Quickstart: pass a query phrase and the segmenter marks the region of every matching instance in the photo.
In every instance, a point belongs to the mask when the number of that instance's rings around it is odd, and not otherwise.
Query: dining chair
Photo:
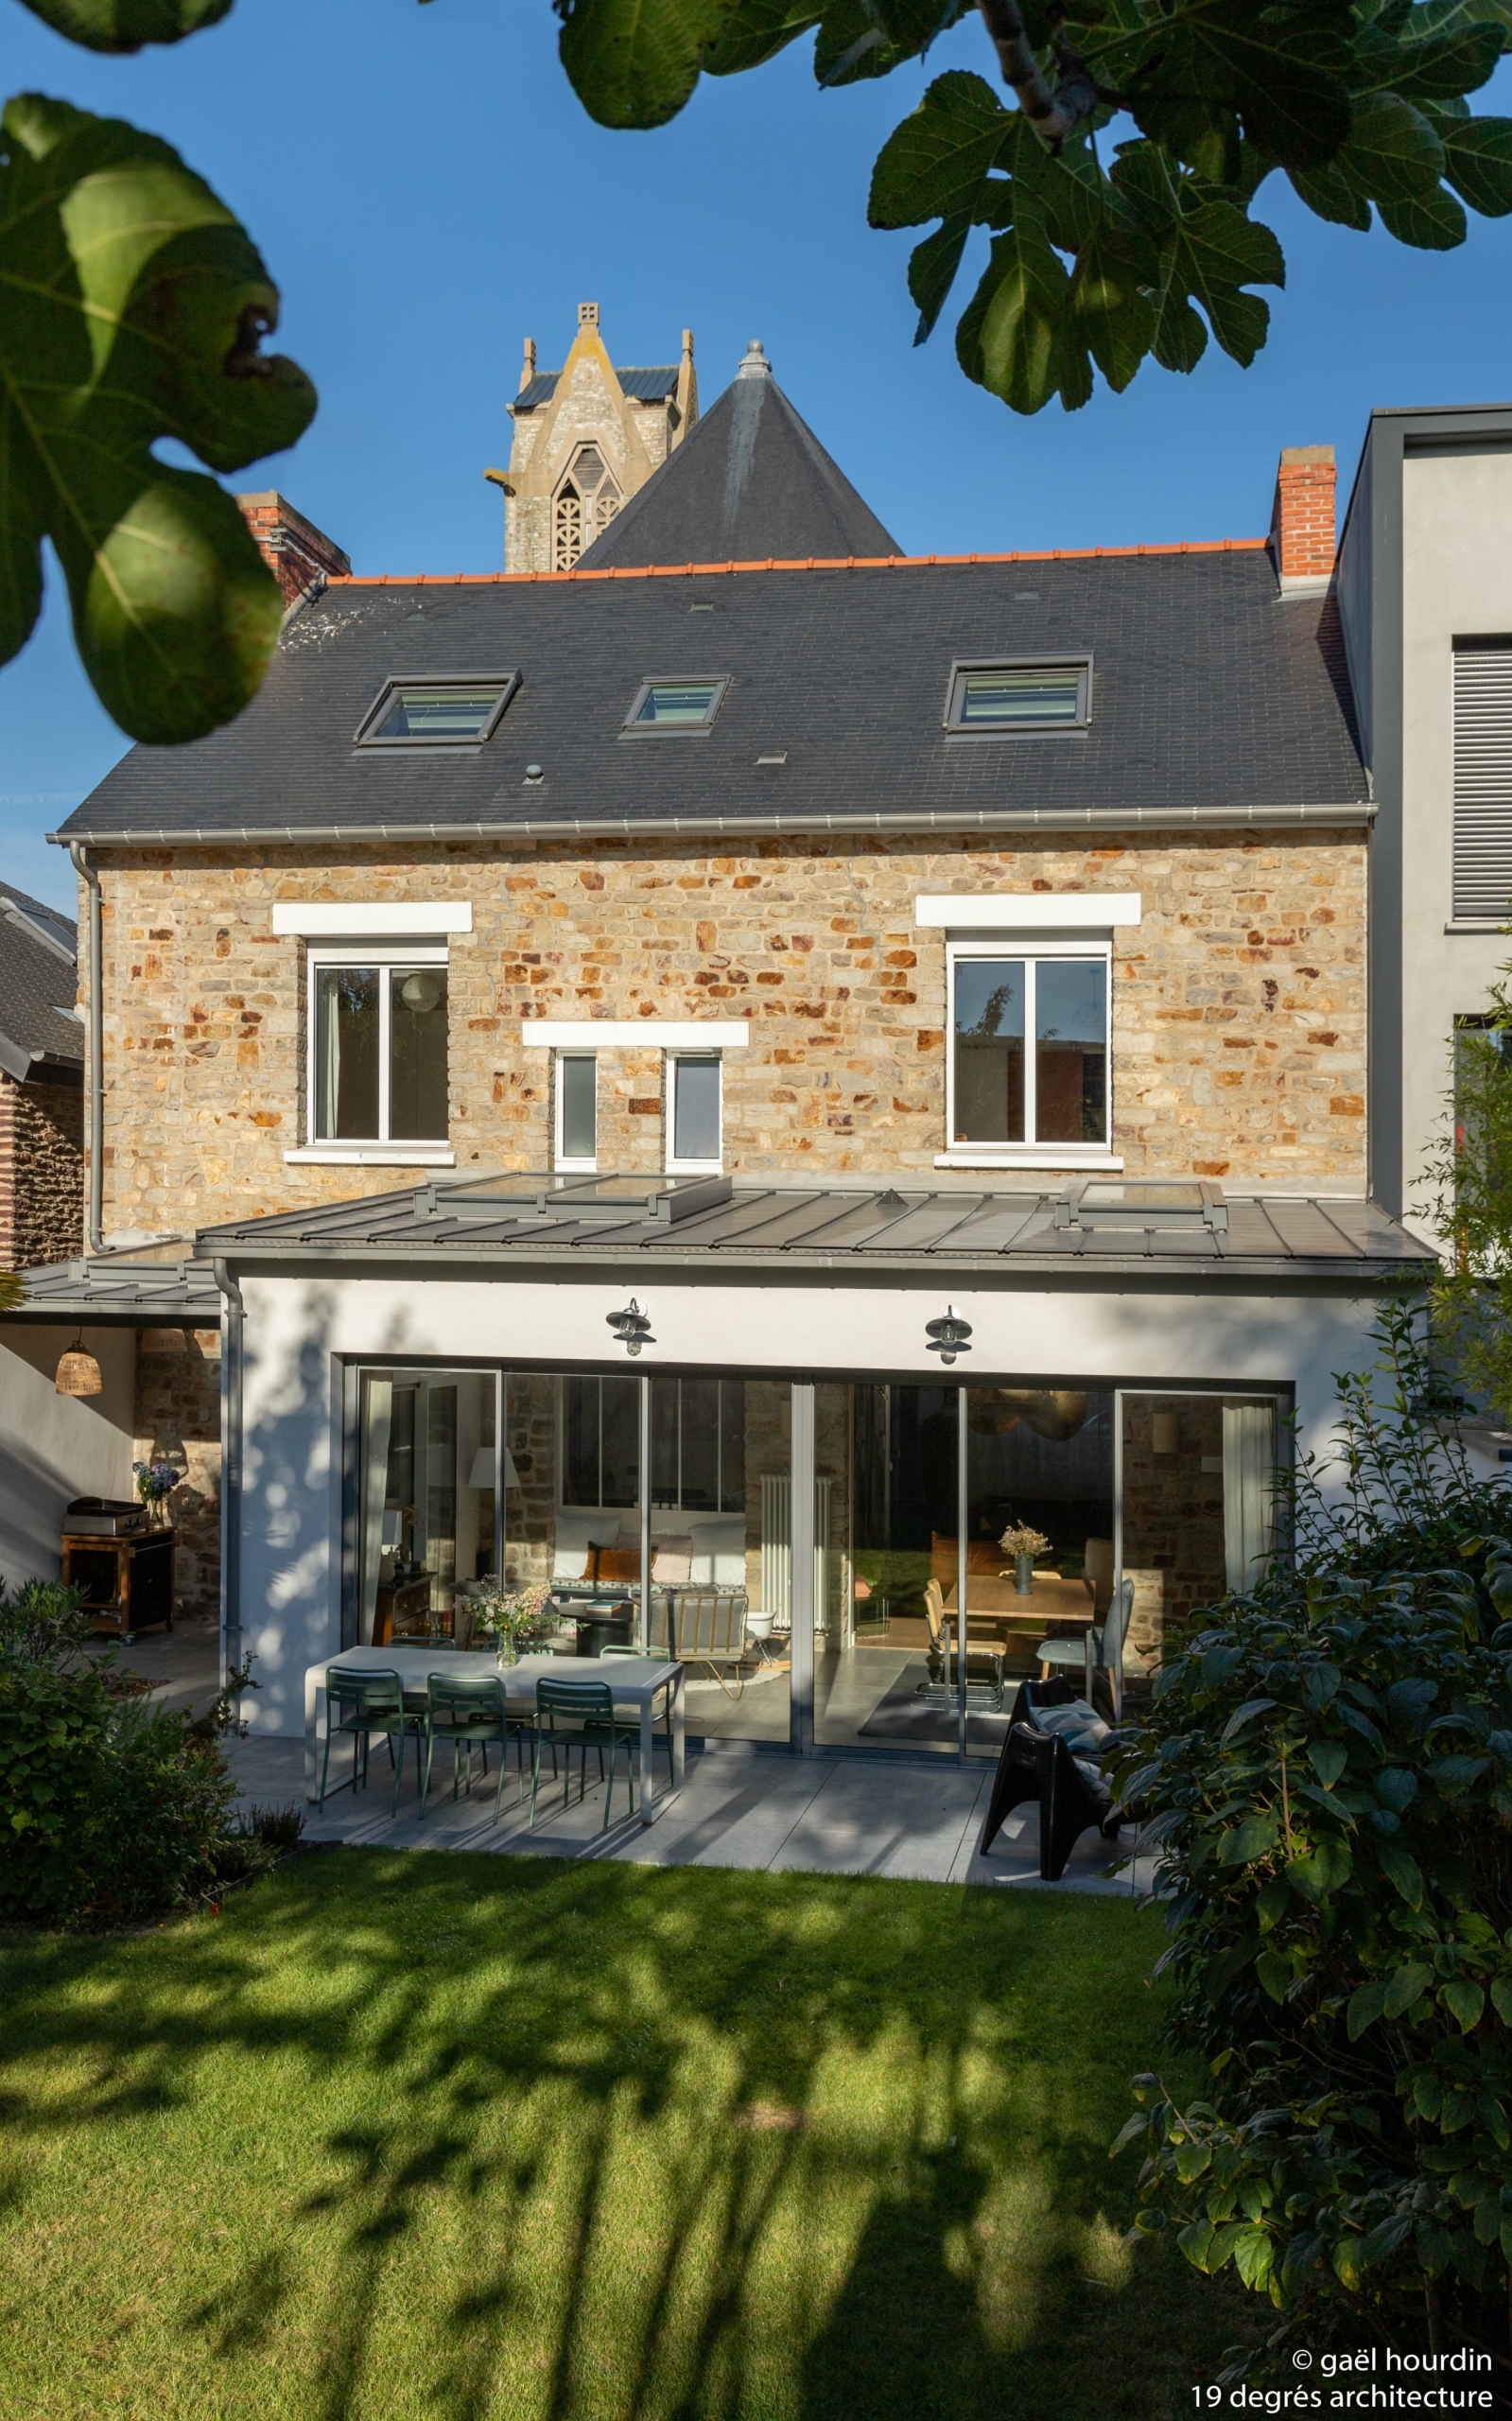
[[[1103,1626],[1089,1625],[1082,1636],[1051,1638],[1042,1641],[1034,1652],[1044,1679],[1052,1668],[1083,1666],[1086,1699],[1091,1700],[1094,1672],[1106,1670],[1116,1720],[1121,1720],[1123,1644],[1132,1611],[1134,1590],[1133,1578],[1125,1578],[1118,1585]]]
[[[426,1720],[424,1713],[405,1706],[402,1680],[397,1670],[334,1668],[326,1673],[327,1726],[318,1805],[324,1808],[332,1739],[339,1733],[350,1734],[354,1743],[353,1789],[367,1785],[369,1744],[374,1732],[388,1736],[391,1755],[397,1739],[391,1814],[396,1815],[403,1769],[405,1737],[416,1734],[417,1768],[420,1764],[420,1735]]]
[[[930,1678],[914,1693],[931,1704],[953,1704],[961,1667],[960,1653],[939,1581],[930,1579],[923,1593],[930,1641]],[[966,1704],[994,1711],[1000,1708],[1003,1685],[1004,1652],[995,1637],[972,1639],[968,1630],[965,1663]]]
[[[627,1756],[630,1810],[634,1812],[634,1743],[638,1737],[638,1718],[622,1727],[616,1715],[612,1689],[607,1682],[570,1681],[543,1677],[536,1684],[530,1827],[534,1827],[542,1748],[548,1745],[554,1757],[559,1746],[565,1751],[565,1807],[570,1803],[570,1753],[573,1747],[581,1750],[580,1800],[585,1798],[587,1749],[596,1748],[602,1779],[604,1748],[609,1750],[608,1782],[601,1830],[608,1830],[617,1754],[622,1745]]]
[[[432,1673],[428,1678],[425,1734],[425,1770],[420,1811],[423,1819],[427,1804],[436,1740],[451,1741],[453,1752],[453,1799],[458,1799],[462,1750],[466,1750],[467,1793],[471,1795],[473,1748],[479,1748],[486,1781],[488,1746],[495,1743],[499,1749],[499,1766],[493,1821],[499,1819],[510,1735],[515,1738],[517,1756],[517,1805],[524,1798],[524,1745],[526,1734],[533,1730],[532,1719],[522,1704],[511,1710],[501,1677],[487,1675]]]

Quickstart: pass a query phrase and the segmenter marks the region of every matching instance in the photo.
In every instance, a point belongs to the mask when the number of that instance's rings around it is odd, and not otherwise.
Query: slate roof
[[[653,367],[617,369],[615,374],[625,395],[633,400],[657,403],[675,392],[679,374],[678,365],[662,365]],[[559,371],[536,373],[516,396],[509,409],[515,413],[536,409],[550,402],[562,374]]]
[[[743,371],[580,560],[580,568],[689,563],[891,556],[901,550],[810,430],[764,364],[756,375]]]
[[[76,930],[64,915],[0,880],[0,1067],[18,1082],[81,1072],[84,1056],[84,1028],[73,1012],[78,991]]]
[[[726,1197],[676,1218],[553,1212],[547,1198],[561,1178],[516,1174],[455,1183],[440,1180],[399,1192],[234,1222],[198,1234],[200,1255],[425,1262],[431,1276],[452,1263],[686,1263],[773,1272],[781,1267],[1082,1276],[1096,1283],[1114,1274],[1169,1275],[1183,1267],[1200,1283],[1219,1277],[1338,1279],[1348,1286],[1433,1264],[1435,1255],[1372,1203],[1225,1195],[1226,1229],[1203,1223],[1138,1228],[1056,1224],[1062,1196],[1025,1190],[850,1189],[780,1186],[708,1187]]]
[[[1280,600],[1264,549],[1236,548],[808,568],[555,574],[404,581],[335,580],[292,618],[260,694],[231,726],[183,748],[133,747],[62,827],[68,840],[456,836],[478,834],[1085,828],[1364,819],[1368,813],[1332,600]],[[1081,733],[949,738],[942,724],[953,660],[1084,652],[1093,656],[1091,725]],[[522,680],[490,741],[478,749],[356,750],[353,738],[389,676],[515,671]],[[643,679],[728,674],[730,684],[708,735],[621,739],[621,723]]]

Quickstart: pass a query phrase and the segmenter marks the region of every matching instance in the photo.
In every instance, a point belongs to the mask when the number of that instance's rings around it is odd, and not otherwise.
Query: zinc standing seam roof
[[[440,1270],[461,1262],[642,1261],[753,1267],[955,1268],[977,1275],[1085,1274],[1095,1281],[1119,1273],[1335,1279],[1356,1284],[1420,1272],[1434,1261],[1432,1251],[1372,1203],[1227,1195],[1227,1232],[1200,1223],[1139,1228],[1056,1224],[1060,1195],[1043,1193],[891,1187],[871,1192],[818,1187],[740,1187],[725,1199],[669,1222],[643,1215],[538,1210],[526,1196],[554,1180],[518,1175],[450,1185],[438,1181],[394,1193],[227,1224],[200,1233],[198,1252],[241,1258],[430,1259]]]

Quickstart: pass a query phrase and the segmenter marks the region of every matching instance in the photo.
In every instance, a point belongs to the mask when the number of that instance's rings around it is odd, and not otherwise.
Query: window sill
[[[716,1176],[723,1174],[722,1160],[681,1160],[669,1158],[665,1165],[665,1174],[669,1176]]]
[[[285,1164],[297,1165],[428,1167],[456,1166],[456,1154],[447,1144],[417,1142],[406,1147],[390,1144],[322,1144],[287,1150],[284,1155]]]
[[[1013,1170],[1050,1172],[1079,1170],[1123,1171],[1124,1159],[1102,1147],[1036,1145],[1033,1146],[962,1146],[934,1157],[933,1164],[937,1169],[953,1168]]]
[[[553,1163],[553,1174],[577,1176],[595,1176],[600,1172],[597,1159],[577,1159],[559,1158]]]

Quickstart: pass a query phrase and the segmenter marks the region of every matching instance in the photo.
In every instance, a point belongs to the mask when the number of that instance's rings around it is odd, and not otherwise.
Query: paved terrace
[[[369,1789],[333,1788],[322,1812],[304,1803],[304,1742],[252,1737],[228,1743],[241,1807],[298,1803],[305,1809],[305,1839],[379,1847],[611,1859],[637,1863],[860,1873],[895,1878],[1130,1895],[1149,1889],[1154,1862],[1142,1856],[1115,1875],[1109,1865],[1136,1846],[1131,1829],[1115,1848],[1089,1832],[1078,1845],[1061,1884],[1048,1887],[1038,1879],[1038,1811],[1026,1806],[1010,1817],[989,1859],[976,1855],[991,1785],[992,1768],[905,1754],[860,1759],[798,1758],[725,1743],[688,1754],[686,1789],[650,1829],[630,1817],[621,1760],[609,1831],[602,1831],[603,1789],[592,1773],[584,1801],[577,1798],[576,1762],[571,1808],[544,1774],[535,1831],[530,1831],[512,1757],[499,1822],[492,1822],[495,1776],[452,1802],[450,1750],[437,1751],[428,1815],[417,1817],[411,1752],[408,1752],[398,1818],[391,1819],[391,1777],[381,1743],[374,1743]],[[211,1626],[194,1624],[143,1636],[120,1653],[123,1665],[148,1680],[160,1702],[199,1712],[216,1694],[217,1634]],[[333,1779],[349,1771],[350,1751],[333,1751]],[[665,1783],[665,1753],[657,1747],[657,1772]]]

